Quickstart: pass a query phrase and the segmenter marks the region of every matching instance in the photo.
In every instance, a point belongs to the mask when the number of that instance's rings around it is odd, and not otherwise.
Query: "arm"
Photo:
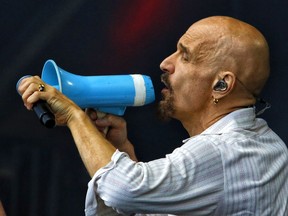
[[[28,110],[32,109],[34,103],[41,99],[46,101],[54,114],[57,125],[67,125],[71,132],[83,162],[85,165],[90,175],[93,176],[95,172],[108,163],[116,149],[109,141],[102,136],[101,132],[99,132],[87,115],[72,101],[54,88],[46,84],[45,85],[45,90],[40,92],[38,89],[39,84],[44,82],[37,76],[24,79],[20,84],[18,89],[22,97],[24,104]]]
[[[92,123],[87,115],[81,110],[73,111],[73,114],[67,123],[67,125],[71,132],[76,145],[79,152],[82,160],[86,167],[91,177],[96,173],[96,171],[110,162],[112,156],[116,149],[109,141],[102,136],[102,135]]]
[[[143,213],[159,213],[174,214],[199,215],[205,211],[207,215],[215,210],[223,195],[223,170],[221,156],[210,144],[201,143],[204,140],[199,140],[194,143],[190,143],[177,149],[172,153],[163,158],[145,163],[136,163],[129,158],[122,152],[117,152],[113,155],[111,163],[102,172],[95,175],[94,181],[89,183],[97,193],[104,201],[106,206],[111,206],[122,214]]]
[[[127,138],[127,133],[126,122],[123,118],[108,114],[103,117],[99,118],[98,118],[97,114],[99,114],[93,109],[88,109],[87,108],[86,113],[90,118],[99,131],[101,131],[104,137],[110,141],[116,149],[117,148],[119,151],[126,152],[132,160],[137,161],[137,158],[135,154],[134,147],[131,143]]]

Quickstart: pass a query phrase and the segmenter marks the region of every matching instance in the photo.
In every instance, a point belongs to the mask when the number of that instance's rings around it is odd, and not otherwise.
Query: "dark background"
[[[287,125],[288,117],[287,107],[288,55],[287,29],[288,25],[287,9],[288,4],[286,0],[158,0],[51,0],[47,1],[33,0],[1,0],[0,11],[0,91],[0,120],[1,129],[0,140],[0,195],[8,216],[25,215],[34,216],[83,215],[85,195],[89,178],[67,128],[61,127],[46,129],[38,121],[33,112],[29,112],[24,108],[20,96],[16,93],[15,86],[19,78],[27,74],[40,75],[44,62],[48,59],[53,59],[61,67],[70,72],[81,75],[97,75],[141,73],[151,76],[154,84],[157,101],[160,96],[160,62],[175,50],[177,41],[192,23],[202,18],[213,15],[226,15],[241,19],[255,26],[266,36],[271,48],[271,78],[262,96],[272,104],[272,108],[262,116],[283,140],[288,143]],[[181,145],[182,139],[187,138],[187,134],[178,122],[162,123],[156,118],[155,103],[144,107],[126,109],[125,117],[128,123],[129,137],[135,145],[136,151],[140,160],[147,161],[161,157],[170,152],[177,146]]]

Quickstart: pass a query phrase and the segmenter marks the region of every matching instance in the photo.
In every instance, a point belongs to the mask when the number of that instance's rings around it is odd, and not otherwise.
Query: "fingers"
[[[96,125],[96,126],[103,127],[109,126],[111,123],[112,122],[108,121],[107,114],[96,110],[91,108],[87,108],[85,111],[85,112],[89,117]]]
[[[22,99],[27,109],[30,110],[32,109],[34,103],[41,99],[44,100],[46,100],[44,92],[48,90],[49,86],[45,84],[44,83],[39,76],[32,76],[26,78],[21,81],[17,89],[20,95],[22,95]]]
[[[57,125],[67,125],[70,121],[75,113],[83,110],[70,99],[63,94],[54,87],[44,83],[38,76],[32,76],[22,80],[19,84],[18,88],[19,94],[22,94],[22,98],[25,105],[30,111],[35,103],[40,100],[46,101],[52,113],[54,114]]]
[[[35,83],[37,79],[38,83],[43,83],[43,80],[42,82],[39,76],[24,76],[26,77],[22,77],[18,82],[20,82],[18,86],[18,84],[17,82],[18,87],[17,85],[18,89],[17,90],[20,95],[22,95],[24,92],[26,90],[33,80],[34,80]]]
[[[121,128],[126,127],[126,121],[121,117],[108,114],[102,118],[98,118],[95,123],[99,127],[104,127],[117,128]]]
[[[94,109],[90,108],[87,108],[85,111],[85,112],[89,117],[91,120],[95,122],[96,121],[98,117],[97,118],[97,113]]]
[[[39,100],[40,92],[36,91],[35,89],[36,84],[31,84],[23,94],[22,97],[23,100],[25,105],[28,109],[32,109],[34,103],[38,101]]]
[[[108,133],[109,128],[106,123],[110,123],[106,121],[104,121],[104,125],[103,127],[100,120],[100,124],[97,124],[97,119],[103,119],[106,115],[106,113],[103,113],[95,110],[91,108],[87,108],[85,111],[85,112],[89,117],[92,121],[92,122],[97,129],[101,132],[104,137],[106,137],[107,131]]]
[[[97,128],[101,131],[105,129],[107,130],[108,127],[117,129],[118,128],[122,128],[126,127],[126,121],[122,118],[121,117],[108,114],[104,114],[91,108],[89,108],[85,110],[85,112],[93,122]]]

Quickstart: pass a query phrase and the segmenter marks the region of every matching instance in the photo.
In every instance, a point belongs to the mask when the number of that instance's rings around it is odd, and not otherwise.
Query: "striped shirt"
[[[236,216],[245,215],[268,216],[288,216],[288,153],[286,145],[268,126],[264,119],[256,118],[254,108],[245,108],[233,112],[223,118],[198,135],[185,140],[183,145],[164,158],[145,163],[132,161],[127,154],[117,150],[112,157],[111,162],[97,172],[89,183],[86,198],[86,216],[105,215],[132,215],[136,212],[136,215],[193,215]]]

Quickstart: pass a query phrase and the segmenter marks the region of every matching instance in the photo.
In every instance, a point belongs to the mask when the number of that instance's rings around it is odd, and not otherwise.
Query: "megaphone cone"
[[[94,109],[105,113],[109,113],[117,115],[123,115],[127,106],[140,106],[151,103],[155,100],[154,90],[152,82],[149,76],[142,75],[138,74],[122,75],[89,76],[76,75],[68,72],[57,66],[53,60],[48,60],[44,65],[41,78],[46,83],[53,86],[77,104],[80,108],[94,108]]]

